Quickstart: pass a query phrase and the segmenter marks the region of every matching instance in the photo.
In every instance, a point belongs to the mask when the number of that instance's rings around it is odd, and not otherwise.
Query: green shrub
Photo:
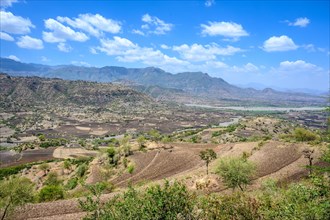
[[[215,131],[213,132],[212,133],[212,137],[217,137],[221,135],[223,133],[220,131]]]
[[[195,199],[193,195],[189,193],[185,185],[176,182],[172,184],[166,183],[162,186],[158,185],[150,187],[144,192],[139,192],[131,188],[122,195],[117,196],[107,202],[103,208],[100,208],[99,200],[94,200],[90,197],[84,201],[80,201],[81,208],[85,211],[90,212],[86,219],[113,219],[117,220],[126,219],[139,219],[143,220],[152,219],[158,219],[167,220],[178,219],[178,215],[183,219],[191,219]]]
[[[74,177],[74,178],[68,180],[67,184],[65,186],[66,189],[71,190],[75,188],[76,188],[76,187],[78,184],[78,178]]]
[[[40,202],[51,201],[62,199],[64,198],[64,192],[62,187],[58,185],[47,185],[49,186],[44,186],[40,191],[38,197],[38,198]]]
[[[83,177],[85,174],[88,168],[86,164],[84,163],[80,165],[79,165],[77,169],[77,172],[76,173],[78,177]]]
[[[61,183],[61,182],[58,178],[58,174],[55,172],[50,172],[47,176],[47,178],[45,182],[44,181],[44,185],[60,185]]]
[[[297,140],[295,141],[302,141],[300,142],[309,141],[314,141],[319,137],[316,134],[310,131],[303,128],[297,128],[295,129],[293,134],[295,139]]]

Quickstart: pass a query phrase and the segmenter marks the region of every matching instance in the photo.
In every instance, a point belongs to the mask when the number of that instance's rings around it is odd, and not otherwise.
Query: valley
[[[0,142],[1,150],[0,177],[4,182],[14,176],[26,179],[34,185],[35,201],[10,213],[16,219],[79,219],[90,214],[81,208],[80,200],[91,195],[90,187],[102,186],[102,192],[99,198],[105,202],[115,198],[132,187],[142,192],[155,184],[164,185],[164,181],[179,182],[189,191],[202,196],[210,194],[228,195],[233,191],[219,175],[217,170],[220,163],[229,158],[239,158],[247,163],[251,162],[255,167],[255,173],[243,190],[249,193],[262,190],[264,182],[270,179],[276,180],[278,186],[287,185],[306,180],[309,176],[308,163],[304,151],[312,152],[314,166],[329,167],[329,164],[322,159],[328,145],[328,115],[322,97],[299,94],[289,94],[294,98],[285,100],[271,100],[268,105],[256,96],[248,100],[241,97],[237,100],[215,99],[206,95],[204,99],[193,93],[184,92],[170,88],[153,87],[145,90],[131,84],[114,82],[93,82],[81,80],[69,80],[31,76],[13,76],[6,74],[0,74],[1,95],[0,100]],[[212,150],[217,157],[207,166],[209,174],[205,174],[205,164],[200,155],[204,150]]]

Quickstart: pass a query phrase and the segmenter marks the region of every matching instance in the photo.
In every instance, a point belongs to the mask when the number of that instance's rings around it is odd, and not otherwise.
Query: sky
[[[58,65],[67,64],[91,67],[115,66],[134,67],[142,67],[155,66],[172,73],[201,71],[213,77],[220,77],[232,84],[240,84],[259,83],[267,86],[294,89],[295,88],[306,88],[327,91],[329,87],[329,15],[330,7],[329,0],[254,1],[234,0],[230,1],[216,0],[182,1],[130,1],[96,0],[90,1],[74,0],[1,0],[0,29],[1,57],[8,58],[27,63],[38,63],[48,65]]]

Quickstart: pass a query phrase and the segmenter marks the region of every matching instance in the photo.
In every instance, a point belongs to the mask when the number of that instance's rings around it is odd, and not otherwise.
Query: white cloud
[[[80,14],[78,18],[74,18],[72,19],[67,17],[63,17],[57,16],[57,20],[62,23],[66,23],[71,26],[71,27],[80,29],[96,37],[104,36],[103,32],[114,33],[112,34],[119,33],[121,30],[121,25],[119,21],[111,20],[113,19],[108,19],[99,14]]]
[[[90,67],[92,66],[88,63],[83,61],[73,61],[70,63],[76,66]]]
[[[69,45],[65,43],[62,42],[57,45],[57,46],[60,51],[64,52],[68,52],[72,51],[72,47]]]
[[[167,49],[165,50],[170,49],[172,48],[167,45],[163,44],[161,46],[162,49]]]
[[[308,73],[320,71],[322,70],[322,68],[310,63],[308,63],[302,60],[299,60],[295,61],[285,61],[281,62],[278,69],[276,70],[283,72],[303,72]]]
[[[202,35],[217,36],[222,36],[230,38],[238,39],[239,37],[248,36],[249,34],[243,29],[242,25],[232,22],[226,22],[222,21],[220,22],[208,22],[208,24],[201,24],[202,31]]]
[[[31,22],[30,20],[19,16],[16,16],[10,12],[2,11],[1,9],[0,14],[0,27],[1,31],[12,34],[26,34],[31,32],[30,28],[34,28],[35,27]]]
[[[9,55],[7,58],[11,59],[18,62],[20,61],[20,59],[14,55]]]
[[[255,65],[251,63],[248,63],[246,64],[241,67],[233,66],[230,70],[234,72],[243,73],[255,73],[259,71],[259,67],[258,67]]]
[[[298,47],[294,42],[292,39],[285,35],[283,35],[279,37],[275,36],[271,37],[267,40],[264,42],[263,47],[262,49],[267,52],[283,51],[296,50]]]
[[[25,36],[20,37],[18,41],[16,43],[19,47],[29,49],[42,49],[44,48],[42,40],[25,35]]]
[[[288,22],[290,26],[294,26],[305,27],[310,23],[310,20],[308,18],[304,17],[305,18],[299,17],[301,18],[298,18],[294,21],[296,22]]]
[[[8,41],[14,41],[14,38],[8,34],[4,32],[0,32],[0,39]]]
[[[133,30],[132,32],[136,34],[143,35],[150,34],[163,35],[172,30],[172,29],[174,25],[170,23],[167,23],[155,16],[151,16],[148,14],[144,14],[141,19],[142,21],[146,23],[146,24],[141,25],[141,28],[147,31],[145,32],[144,32],[140,30]]]
[[[140,30],[134,29],[133,28],[132,33],[137,34],[143,36],[146,34]]]
[[[142,47],[125,38],[120,37],[116,36],[111,39],[101,39],[100,41],[101,45],[95,49],[102,52],[103,52],[110,56],[115,56],[118,61],[123,62],[140,62],[148,65],[161,67],[171,65],[174,67],[174,65],[186,65],[190,64],[186,61],[181,60],[174,57],[170,57],[162,53],[161,51],[146,47]]]
[[[91,47],[90,50],[91,53],[94,54],[98,54],[97,49],[93,47]]]
[[[9,7],[11,7],[13,3],[17,3],[19,1],[17,0],[1,0],[0,3],[0,7],[4,8]]]
[[[226,48],[218,47],[220,46],[215,43],[211,43],[213,44],[207,45],[194,44],[190,46],[186,44],[185,44],[178,46],[173,46],[173,50],[179,52],[182,58],[183,58],[190,61],[203,61],[212,60],[216,59],[216,56],[219,55],[226,56],[233,55],[238,52],[242,52],[242,49],[236,47],[230,46],[224,47]]]
[[[215,0],[206,0],[205,2],[205,6],[208,7],[210,7],[215,4]]]
[[[64,41],[69,40],[83,42],[89,39],[85,34],[81,32],[77,32],[53,19],[48,19],[46,20],[45,21],[45,27],[48,29],[52,31],[53,32],[43,32],[43,37],[44,41],[51,43],[66,42]]]

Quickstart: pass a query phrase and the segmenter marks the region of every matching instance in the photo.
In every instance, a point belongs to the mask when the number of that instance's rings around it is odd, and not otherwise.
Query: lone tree
[[[9,179],[0,181],[0,210],[2,209],[3,211],[1,216],[1,220],[5,219],[17,206],[20,206],[26,203],[31,202],[34,200],[34,188],[33,184],[29,179],[25,178],[16,178],[10,177]]]
[[[313,161],[314,157],[313,156],[314,150],[309,149],[305,149],[304,151],[303,149],[303,154],[305,158],[307,158],[309,162],[309,167],[308,165],[309,171],[310,176],[312,173],[312,169]]]
[[[253,175],[255,172],[255,165],[251,162],[242,158],[227,158],[222,160],[221,160],[217,168],[216,173],[220,175],[222,178],[226,186],[227,186],[234,189],[238,186],[243,192],[243,187],[247,185],[251,182]]]
[[[200,158],[206,162],[207,174],[208,176],[208,169],[209,163],[213,160],[217,158],[217,154],[213,151],[215,150],[209,149],[207,149],[200,152]]]

